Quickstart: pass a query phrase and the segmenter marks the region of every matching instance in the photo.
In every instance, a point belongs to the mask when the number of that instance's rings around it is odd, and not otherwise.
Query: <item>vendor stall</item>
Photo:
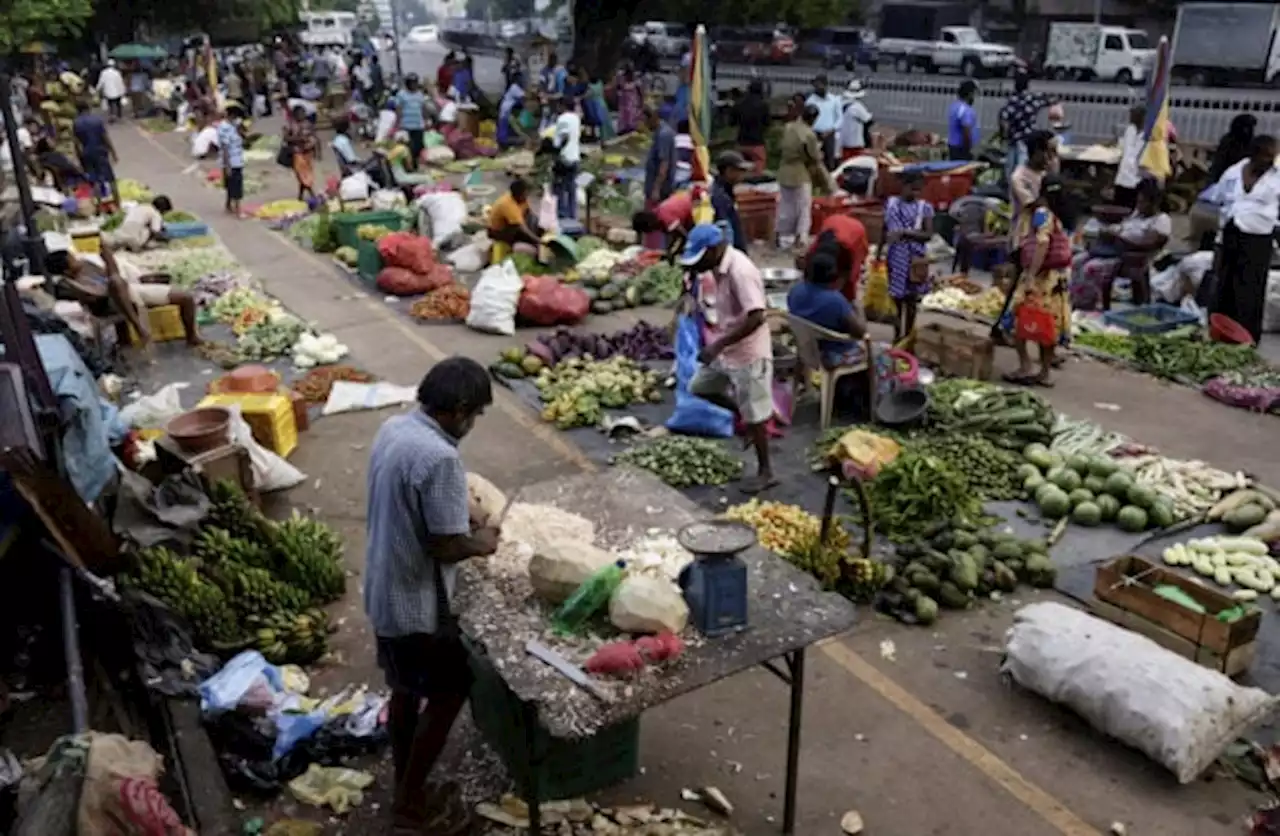
[[[526,650],[527,643],[551,635],[549,623],[530,602],[532,591],[527,571],[499,564],[501,557],[463,563],[459,585],[459,616],[462,629],[479,660],[496,671],[519,712],[526,739],[513,743],[526,766],[522,789],[528,803],[532,833],[540,832],[539,802],[545,797],[539,769],[548,745],[592,739],[662,703],[760,664],[786,682],[791,692],[783,822],[783,833],[795,833],[796,796],[806,648],[848,629],[854,622],[854,606],[838,594],[823,592],[816,580],[767,551],[755,546],[741,555],[747,567],[747,629],[717,638],[702,637],[692,631],[682,658],[659,670],[650,668],[629,681],[591,680],[589,691]],[[579,514],[595,524],[600,541],[617,541],[658,526],[674,530],[704,517],[690,500],[648,475],[626,468],[534,485],[519,494],[520,502],[550,505]]]

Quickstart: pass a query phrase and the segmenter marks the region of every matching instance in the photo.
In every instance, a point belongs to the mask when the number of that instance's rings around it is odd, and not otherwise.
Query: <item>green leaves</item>
[[[78,35],[85,23],[94,12],[91,0],[0,0],[0,50],[12,52],[33,41]]]

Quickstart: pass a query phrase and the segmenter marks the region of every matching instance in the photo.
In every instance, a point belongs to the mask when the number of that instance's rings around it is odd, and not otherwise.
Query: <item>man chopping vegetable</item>
[[[715,307],[718,336],[704,346],[698,357],[700,363],[719,369],[729,378],[740,418],[745,426],[745,437],[755,448],[758,464],[757,477],[742,483],[743,493],[758,494],[778,483],[772,472],[768,444],[768,423],[774,412],[772,391],[773,375],[772,340],[765,318],[766,300],[762,274],[746,254],[731,246],[721,228],[711,224],[700,224],[690,232],[681,263],[695,273],[710,272],[714,274],[716,289]]]
[[[497,550],[499,530],[472,525],[466,471],[457,447],[493,399],[488,372],[472,359],[454,356],[443,361],[427,372],[418,389],[419,409],[384,421],[373,443],[368,474],[366,573],[363,603],[377,639],[377,658],[392,691],[388,720],[396,782],[393,806],[393,833],[399,836],[426,833],[441,836],[471,832],[457,787],[428,787],[427,780],[468,697],[472,683],[467,654],[449,604],[458,564],[468,558],[490,555]]]

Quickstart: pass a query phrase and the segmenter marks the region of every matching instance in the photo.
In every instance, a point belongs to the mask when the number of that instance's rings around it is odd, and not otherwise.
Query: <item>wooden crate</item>
[[[922,364],[934,367],[947,375],[982,380],[991,380],[993,373],[994,345],[988,333],[975,333],[975,326],[954,325],[938,322],[930,322],[917,326],[913,352]]]
[[[1255,607],[1242,618],[1231,622],[1219,621],[1215,614],[1241,605],[1229,596],[1196,580],[1137,556],[1122,556],[1099,567],[1095,576],[1094,594],[1098,600],[1127,612],[1192,645],[1196,653],[1188,657],[1199,659],[1201,647],[1225,661],[1242,648],[1254,644],[1260,625],[1261,613]],[[1204,607],[1206,612],[1200,614],[1156,594],[1153,588],[1165,584],[1176,586]]]
[[[1162,647],[1207,668],[1218,671],[1231,678],[1238,678],[1249,671],[1256,656],[1257,642],[1253,641],[1232,650],[1225,657],[1209,648],[1198,645],[1149,620],[1122,608],[1102,601],[1088,602],[1088,608],[1094,615],[1151,639]]]

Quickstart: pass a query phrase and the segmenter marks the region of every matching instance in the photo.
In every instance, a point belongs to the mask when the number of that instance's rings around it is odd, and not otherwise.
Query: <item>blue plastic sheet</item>
[[[688,385],[699,367],[697,358],[702,346],[700,318],[696,315],[680,315],[677,320],[676,335],[676,403],[675,410],[664,426],[672,432],[709,437],[726,438],[734,435],[734,416],[732,412],[688,393]]]

